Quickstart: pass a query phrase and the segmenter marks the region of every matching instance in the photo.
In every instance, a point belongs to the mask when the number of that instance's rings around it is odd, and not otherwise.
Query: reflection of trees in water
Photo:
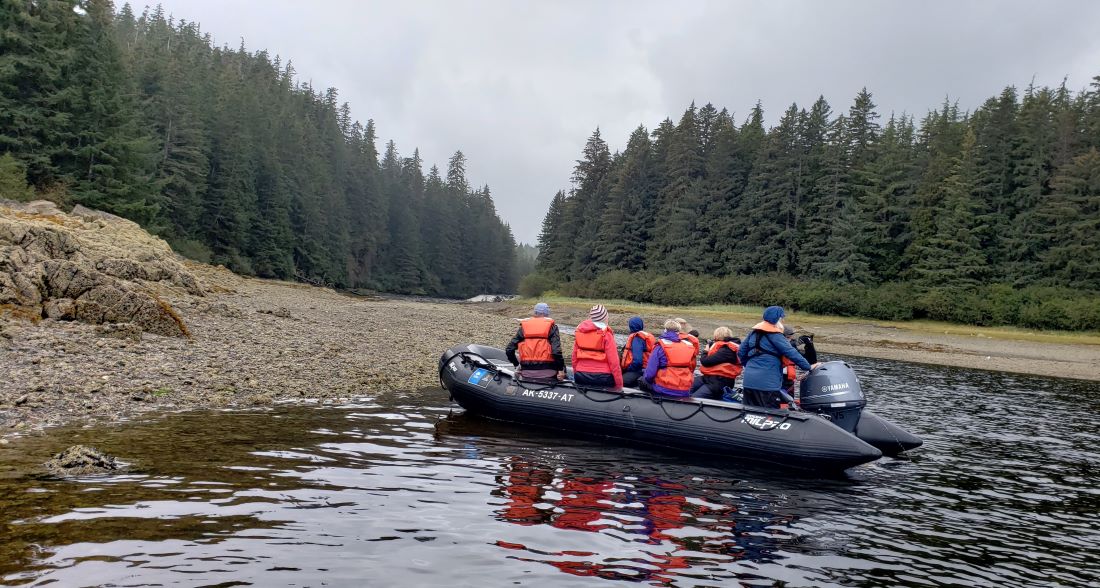
[[[616,538],[652,546],[639,548],[640,557],[614,558],[586,551],[538,551],[521,544],[498,541],[498,546],[551,557],[581,557],[589,560],[549,560],[521,557],[516,559],[550,564],[569,574],[638,581],[672,582],[668,572],[735,560],[762,562],[776,560],[773,550],[790,540],[788,534],[773,528],[788,526],[797,517],[773,514],[773,506],[764,501],[741,496],[738,505],[726,504],[731,499],[695,480],[686,483],[649,477],[637,478],[613,474],[606,477],[592,477],[568,468],[559,469],[514,455],[504,463],[504,472],[496,477],[497,487],[491,492],[507,501],[497,512],[498,519],[520,525],[549,525],[559,529],[613,534]]]

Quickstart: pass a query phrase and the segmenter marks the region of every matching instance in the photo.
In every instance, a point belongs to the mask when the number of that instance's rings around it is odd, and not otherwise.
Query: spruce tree
[[[1075,158],[1067,165],[1061,168],[1052,181],[1052,193],[1048,202],[1038,214],[1047,228],[1049,248],[1042,252],[1040,259],[1049,281],[1077,288],[1100,290],[1100,152],[1094,147],[1084,154]]]
[[[538,238],[538,257],[537,266],[539,271],[559,279],[563,278],[568,269],[571,259],[570,243],[566,239],[566,233],[565,229],[567,202],[565,191],[558,191],[552,199],[548,210],[542,222],[540,234]]]
[[[978,179],[978,171],[975,156],[976,137],[973,130],[967,130],[964,135],[959,156],[955,160],[950,174],[942,184],[942,205],[934,216],[932,232],[916,244],[917,250],[917,260],[912,269],[915,277],[919,282],[927,286],[967,287],[982,284],[989,274],[988,259],[981,248],[981,242],[978,236],[982,228],[979,224],[982,210],[975,196]]]
[[[657,212],[660,229],[652,237],[656,263],[649,264],[658,271],[696,273],[702,264],[706,239],[702,232],[704,225],[699,218],[704,202],[704,167],[703,150],[696,110],[694,103],[683,115],[669,139],[664,167],[664,183],[658,191],[658,201]]]
[[[581,159],[577,161],[573,174],[574,188],[566,207],[566,232],[572,245],[572,258],[569,268],[569,275],[573,278],[594,278],[597,269],[596,252],[600,229],[600,224],[611,187],[611,153],[597,128],[586,142]]]
[[[54,156],[54,160],[61,173],[73,179],[72,194],[77,202],[121,215],[153,228],[161,228],[163,220],[162,206],[152,180],[152,142],[139,128],[135,115],[137,106],[131,81],[123,65],[113,34],[113,8],[109,0],[87,0],[81,4],[85,12],[76,29],[74,45],[75,56],[62,74],[64,81],[75,88],[67,104],[72,114],[65,149]]]

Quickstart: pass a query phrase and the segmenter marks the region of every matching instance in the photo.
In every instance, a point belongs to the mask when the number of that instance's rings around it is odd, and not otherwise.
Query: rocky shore
[[[474,306],[363,298],[301,284],[242,278],[222,268],[193,263],[176,257],[167,245],[127,221],[88,214],[64,214],[44,204],[31,206],[0,203],[0,367],[0,436],[66,423],[112,420],[152,410],[266,405],[279,400],[346,398],[439,385],[435,368],[441,351],[457,341],[483,341],[503,346],[515,330],[514,320],[481,311]],[[55,264],[62,255],[90,288],[55,288],[52,274],[27,266]],[[139,302],[152,300],[178,328],[174,329]],[[24,245],[45,240],[64,242],[64,246],[46,250]],[[9,283],[22,283],[27,294],[17,300]],[[131,267],[124,277],[95,268]],[[77,310],[59,314],[50,310],[58,305]],[[87,310],[93,302],[101,305],[95,313]]]
[[[149,411],[258,406],[289,400],[342,399],[437,386],[437,360],[443,349],[462,341],[504,346],[516,329],[514,318],[528,314],[526,305],[508,301],[473,304],[362,297],[300,284],[238,277],[225,269],[186,261],[132,222],[82,208],[64,214],[47,203],[0,204],[0,438],[53,425],[114,420]],[[1100,346],[1026,343],[912,332],[856,323],[814,325],[820,351],[960,366],[1092,379],[1100,359]],[[754,321],[749,317],[686,315],[705,334],[721,323],[742,330]],[[586,307],[556,306],[554,316],[565,326],[582,321]],[[611,308],[611,324],[624,333],[630,310]],[[665,317],[645,316],[652,329]]]

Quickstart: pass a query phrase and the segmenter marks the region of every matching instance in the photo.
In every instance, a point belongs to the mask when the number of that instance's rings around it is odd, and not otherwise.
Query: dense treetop
[[[961,301],[961,293],[1000,284],[1009,289],[1046,286],[1067,288],[1096,297],[1100,280],[1100,76],[1088,89],[1076,93],[1067,88],[1007,88],[972,112],[962,112],[949,100],[917,121],[905,114],[881,117],[868,90],[861,91],[847,110],[837,115],[822,97],[807,109],[792,103],[772,129],[765,129],[759,103],[739,125],[727,110],[692,104],[677,121],[665,120],[651,132],[641,126],[632,133],[623,151],[612,154],[598,130],[588,139],[574,173],[572,190],[555,195],[540,235],[539,283],[576,293],[624,271],[654,279],[670,273],[711,277],[792,276],[804,281],[866,291],[898,284],[914,296],[947,291],[947,299]],[[732,298],[727,290],[712,293],[719,300]],[[635,296],[660,299],[644,292]],[[764,303],[768,300],[728,300]]]
[[[468,185],[464,155],[457,151],[443,171],[432,165],[426,172],[418,151],[402,156],[390,140],[379,154],[374,123],[353,121],[348,104],[339,102],[337,89],[318,90],[297,81],[292,66],[263,52],[216,46],[196,23],[171,20],[158,7],[136,16],[128,4],[116,13],[110,0],[0,0],[0,156],[0,176],[11,178],[17,166],[40,195],[110,211],[132,219],[169,240],[182,253],[261,277],[298,278],[346,287],[365,287],[397,292],[463,296],[515,288],[514,241],[509,227],[497,216],[489,188]]]

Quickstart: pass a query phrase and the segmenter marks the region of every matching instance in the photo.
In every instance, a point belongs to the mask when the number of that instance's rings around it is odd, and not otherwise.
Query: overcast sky
[[[869,88],[884,118],[892,111],[923,114],[949,96],[969,110],[1007,85],[1058,85],[1065,76],[1071,89],[1083,89],[1100,70],[1100,1],[824,1],[694,2],[479,0],[391,1],[327,0],[163,0],[163,6],[178,19],[196,21],[221,44],[267,50],[292,61],[299,76],[317,88],[336,87],[360,120],[375,119],[382,142],[392,138],[405,156],[418,146],[427,165],[444,166],[456,148],[467,154],[469,181],[490,186],[500,213],[520,241],[534,243],[549,201],[558,189],[568,188],[570,174],[585,140],[598,125],[613,151],[624,147],[630,131],[641,123],[651,130],[665,117],[676,119],[692,101],[729,108],[740,121],[759,98],[772,124],[791,101],[806,106],[823,93],[836,112],[844,111],[861,87]]]

